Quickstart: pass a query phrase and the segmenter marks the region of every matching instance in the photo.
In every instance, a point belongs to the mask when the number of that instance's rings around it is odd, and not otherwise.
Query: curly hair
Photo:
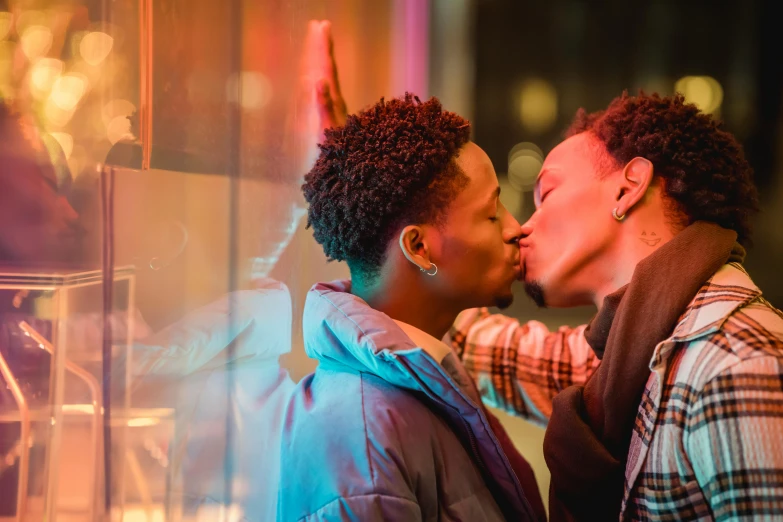
[[[758,210],[758,196],[751,169],[737,140],[722,128],[722,124],[685,101],[683,95],[663,96],[657,94],[630,96],[626,92],[614,99],[606,110],[589,114],[581,108],[566,133],[566,138],[587,131],[598,137],[605,147],[603,163],[610,162],[613,169],[623,165],[638,155],[652,161],[655,175],[663,179],[664,195],[670,205],[668,217],[682,227],[699,220],[708,221],[737,232],[739,243],[746,245],[750,243],[752,217]]]
[[[321,244],[329,260],[346,261],[354,275],[370,278],[375,277],[385,258],[386,248],[396,232],[402,226],[427,223],[440,225],[443,212],[454,198],[467,184],[468,178],[454,162],[460,148],[469,141],[470,123],[458,115],[444,110],[436,97],[424,102],[407,92],[404,97],[380,102],[357,114],[349,116],[344,126],[328,129],[317,160],[305,179],[302,189],[309,205],[307,226],[313,228],[316,241]]]

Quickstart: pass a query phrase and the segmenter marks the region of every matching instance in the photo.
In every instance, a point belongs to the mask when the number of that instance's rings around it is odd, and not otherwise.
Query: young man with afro
[[[517,452],[500,426],[482,404],[478,390],[452,349],[441,341],[462,309],[480,306],[508,306],[513,298],[511,286],[520,276],[519,224],[500,202],[498,179],[486,153],[469,140],[470,124],[458,115],[443,110],[436,98],[423,102],[410,95],[380,103],[349,117],[343,126],[328,130],[319,157],[302,186],[309,206],[308,223],[329,258],[348,263],[352,280],[316,284],[308,294],[302,323],[307,354],[320,362],[316,372],[300,381],[287,407],[283,431],[278,520],[428,521],[433,520],[543,520],[546,514],[530,466]]]
[[[552,476],[549,503],[551,520],[770,520],[783,518],[783,316],[761,296],[742,264],[751,233],[750,221],[757,208],[757,192],[740,145],[719,123],[680,96],[623,95],[615,99],[605,111],[589,114],[579,111],[564,141],[548,154],[535,186],[536,211],[522,227],[521,247],[526,290],[539,306],[566,307],[593,305],[599,310],[589,325],[549,332],[543,325],[473,310],[461,314],[451,331],[452,342],[472,377],[481,383],[485,402],[547,426],[543,451]]]

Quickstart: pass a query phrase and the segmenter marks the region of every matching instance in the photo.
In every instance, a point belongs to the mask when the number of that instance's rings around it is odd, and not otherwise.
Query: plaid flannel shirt
[[[783,520],[783,314],[768,303],[739,264],[728,264],[721,268],[697,293],[670,337],[657,345],[650,363],[651,373],[639,405],[627,462],[621,520]],[[478,385],[486,403],[545,426],[551,413],[553,396],[569,385],[584,384],[600,363],[584,338],[584,326],[549,331],[543,324],[533,321],[523,324],[510,318],[476,309],[462,312],[451,331],[451,343]]]

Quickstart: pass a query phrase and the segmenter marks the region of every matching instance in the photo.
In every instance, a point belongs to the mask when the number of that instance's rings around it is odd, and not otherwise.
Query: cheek
[[[498,237],[497,241],[484,230],[479,229],[466,234],[466,239],[450,238],[441,242],[441,252],[445,275],[455,284],[463,287],[469,285],[471,281],[480,281],[482,276],[491,271],[494,267],[498,267],[503,258],[502,240]]]
[[[580,243],[589,243],[599,234],[605,223],[605,217],[601,212],[601,195],[597,193],[581,193],[576,195],[565,194],[559,197],[553,197],[541,211],[536,228],[540,240],[546,242],[547,247],[561,248],[567,244]]]
[[[533,235],[533,248],[530,252],[528,269],[531,278],[538,279],[550,285],[565,286],[572,277],[583,272],[607,245],[611,240],[611,215],[607,216],[603,209],[607,205],[596,195],[568,201],[553,201],[540,211]]]

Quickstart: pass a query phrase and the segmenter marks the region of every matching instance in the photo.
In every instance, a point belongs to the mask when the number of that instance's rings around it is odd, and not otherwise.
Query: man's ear
[[[413,264],[422,270],[427,270],[431,267],[432,263],[430,259],[430,249],[423,230],[419,225],[408,225],[400,232],[399,241],[399,245],[404,256]]]
[[[626,164],[623,170],[623,176],[617,189],[617,201],[616,212],[618,216],[624,216],[642,199],[653,180],[654,174],[653,164],[644,157],[635,157]]]

